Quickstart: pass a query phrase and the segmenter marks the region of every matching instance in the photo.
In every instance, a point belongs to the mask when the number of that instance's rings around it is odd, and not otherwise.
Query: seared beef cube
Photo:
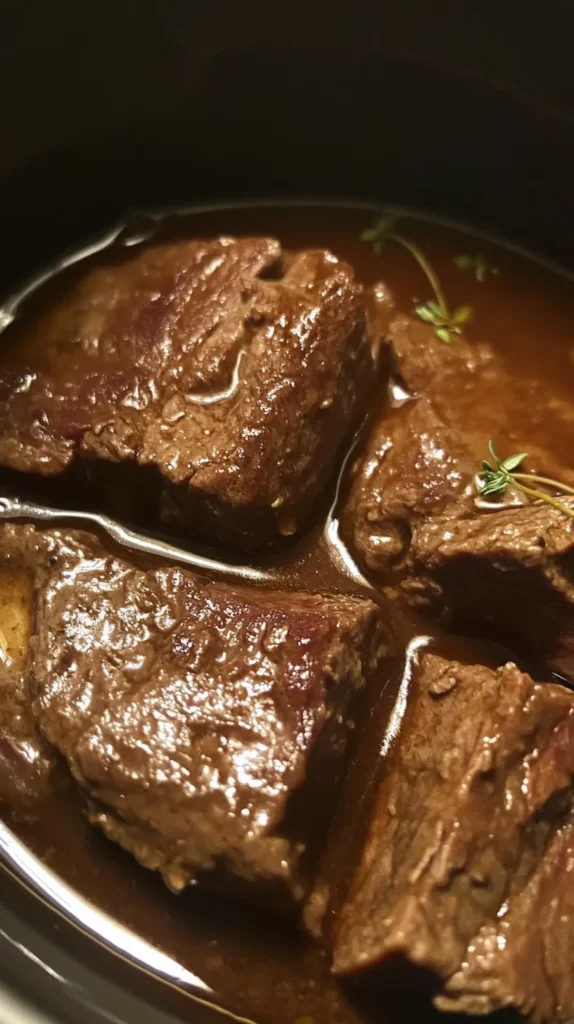
[[[413,397],[427,393],[436,384],[444,395],[448,392],[459,395],[461,387],[468,386],[478,372],[482,374],[494,355],[487,345],[474,345],[461,338],[457,338],[454,344],[446,344],[437,339],[432,329],[418,319],[399,313],[389,323],[385,339],[389,354],[393,378],[401,384],[403,391]]]
[[[571,813],[565,824],[557,830],[539,864],[528,878],[519,877],[511,886],[508,898],[496,921],[484,926],[470,943],[458,972],[449,980],[444,991],[434,1001],[440,1009],[482,1015],[507,1007],[514,1007],[534,1022],[548,1024],[571,1021],[574,1013],[574,976],[572,970],[572,950],[574,943],[574,824]]]
[[[375,422],[363,452],[355,465],[345,516],[347,531],[360,562],[386,581],[389,571],[406,563],[410,549],[412,532],[418,522],[438,513],[458,514],[470,507],[473,479],[487,453],[488,434],[463,435],[453,411],[464,405],[464,426],[469,429],[470,423],[465,398],[467,391],[472,403],[477,380],[487,377],[494,354],[485,346],[475,348],[461,339],[452,345],[441,344],[426,324],[398,314],[389,326],[386,340],[391,366],[391,396],[399,385],[400,404]]]
[[[119,258],[87,273],[66,298],[15,337],[0,365],[0,464],[22,471],[51,476],[79,463],[98,491],[98,500],[127,515],[139,515],[144,480],[152,515],[187,528],[190,534],[255,547],[296,531],[333,470],[342,444],[351,431],[372,363],[366,328],[365,297],[349,266],[323,249],[284,255],[275,239],[219,239],[160,245]],[[273,280],[260,276],[273,268]]]
[[[27,673],[27,660],[32,608],[32,581],[30,575],[19,562],[18,558],[6,557],[0,561],[0,803],[5,803],[15,815],[31,814],[36,803],[49,795],[54,757],[39,731],[32,713]]]
[[[298,791],[313,791],[318,777],[327,782],[310,816],[312,827],[323,821],[343,763],[347,735],[349,703],[386,648],[386,637],[377,607],[366,599],[253,590],[209,582],[175,566],[146,571],[108,553],[89,535],[5,525],[1,550],[27,550],[36,567],[37,600],[32,665],[35,692],[34,711],[44,735],[65,755],[76,779],[91,797],[91,819],[150,868],[158,869],[172,889],[181,890],[199,871],[219,866],[243,878],[265,880],[300,898],[304,881],[309,819],[298,818],[289,798]]]
[[[438,517],[419,524],[413,533],[409,563],[412,578],[403,581],[402,590],[413,604],[448,617],[462,631],[482,631],[494,635],[565,678],[574,679],[574,532],[572,520],[559,510],[544,503],[533,504],[460,518]],[[570,498],[563,503],[573,507]]]
[[[571,623],[574,604],[574,533],[569,517],[546,504],[534,504],[511,488],[498,508],[495,502],[486,508],[477,505],[476,475],[488,453],[488,440],[493,437],[501,457],[522,448],[529,450],[528,468],[573,485],[573,470],[560,465],[550,437],[573,435],[574,413],[571,405],[534,380],[516,378],[495,354],[482,347],[474,362],[465,342],[456,356],[448,346],[441,345],[424,326],[407,328],[405,318],[399,318],[389,331],[395,362],[406,381],[426,387],[424,393],[376,422],[363,454],[356,464],[344,518],[344,526],[359,563],[378,577],[390,596],[399,596],[420,611],[449,621],[460,632],[485,632],[532,655],[566,677],[574,678],[574,642]],[[425,329],[427,344],[423,375],[416,376]],[[444,372],[440,374],[438,359],[446,351]],[[512,433],[520,423],[524,433]]]
[[[574,771],[574,696],[564,688],[550,684],[537,685],[511,663],[495,671],[479,666],[466,666],[428,653],[415,672],[400,733],[383,769],[384,773],[374,797],[366,838],[347,894],[334,925],[334,969],[338,974],[349,975],[379,966],[396,953],[448,980],[460,968],[470,942],[483,926],[496,922],[518,878],[527,878],[536,870],[572,803],[572,775]]]
[[[475,470],[471,456],[456,432],[443,423],[429,400],[421,398],[396,412],[377,426],[356,469],[345,517],[350,526],[353,547],[362,563],[368,570],[381,576],[403,565],[410,553],[413,532],[418,522],[441,511],[455,515],[467,495]]]

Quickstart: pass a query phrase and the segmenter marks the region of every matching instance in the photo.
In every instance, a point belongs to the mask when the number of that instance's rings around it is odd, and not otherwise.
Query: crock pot
[[[543,11],[506,0],[463,5],[457,0],[381,0],[377,3],[295,0],[282,8],[258,2],[203,5],[184,0],[105,0],[86,6],[68,0],[5,2],[0,10],[0,225],[0,290],[8,291],[45,261],[118,219],[127,209],[264,197],[316,197],[390,202],[452,218],[508,238],[570,267],[574,266],[574,82],[571,66],[574,8],[557,0],[547,0]],[[218,1019],[116,955],[54,908],[4,862],[0,903],[0,1022],[30,1024],[66,1021],[164,1024]]]

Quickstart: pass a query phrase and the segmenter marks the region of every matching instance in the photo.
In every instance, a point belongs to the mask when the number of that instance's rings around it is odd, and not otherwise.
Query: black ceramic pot
[[[336,197],[397,203],[455,218],[523,244],[569,266],[574,266],[574,91],[570,51],[574,28],[574,7],[560,0],[547,0],[543,9],[507,0],[483,0],[479,5],[455,0],[384,0],[377,2],[295,0],[284,6],[260,2],[200,4],[195,0],[102,0],[89,6],[70,0],[4,0],[0,8],[0,289],[7,290],[49,258],[118,218],[128,208],[256,197]],[[0,1001],[0,1021],[113,1021],[117,1023],[220,1020],[122,962],[37,899],[4,865],[0,901],[0,976],[39,1010]]]

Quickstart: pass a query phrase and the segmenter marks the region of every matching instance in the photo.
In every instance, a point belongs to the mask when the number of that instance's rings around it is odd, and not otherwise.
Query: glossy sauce
[[[209,984],[223,1004],[242,1017],[270,1024],[351,1024],[412,1020],[412,1011],[392,1005],[392,995],[369,998],[356,989],[340,986],[330,975],[327,955],[293,926],[272,914],[206,889],[194,888],[176,897],[152,874],[87,824],[78,795],[61,766],[56,793],[33,821],[9,822],[21,839],[80,893]],[[550,383],[556,397],[568,401],[574,389],[574,282],[520,255],[457,230],[428,222],[406,219],[400,231],[420,244],[438,273],[451,306],[472,305],[474,321],[465,332],[470,341],[487,341],[501,352],[518,377],[538,378]],[[19,346],[22,329],[91,264],[115,259],[125,244],[138,244],[137,237],[208,236],[218,234],[278,235],[285,247],[327,247],[351,262],[360,281],[368,285],[384,278],[405,312],[431,297],[426,280],[410,255],[393,243],[379,257],[359,237],[373,219],[369,210],[301,207],[259,207],[198,213],[127,226],[110,246],[52,277],[23,303],[2,338],[16,360],[27,355]],[[305,533],[273,555],[258,556],[252,564],[272,572],[281,586],[365,594],[379,601],[394,627],[403,650],[422,634],[441,652],[464,660],[500,664],[512,656],[521,664],[520,654],[486,641],[449,638],[401,611],[361,577],[339,536],[337,518],[353,453],[344,473],[333,479]],[[384,667],[368,701],[357,709],[354,750],[350,754],[353,767],[340,802],[333,858],[347,861],[361,833],[370,792],[381,762],[381,737],[391,717],[404,672],[403,662]],[[29,630],[29,584],[20,574],[0,573],[0,646],[15,660],[22,656]],[[65,489],[60,481],[49,481],[32,488],[36,501],[56,501],[69,508],[90,508],[90,500],[71,477]],[[503,454],[527,447],[537,418],[527,402],[516,414],[511,437],[496,438]],[[371,418],[382,412],[400,416],[400,394],[393,403],[382,380],[373,382],[373,398],[358,439],[358,446]],[[479,282],[471,271],[461,271],[453,264],[456,255],[483,253],[498,272]],[[571,437],[556,434],[544,439],[546,447],[566,465],[571,461]],[[505,399],[478,385],[472,401],[479,409]],[[204,1020],[201,1008],[176,999],[174,1007],[187,1020]],[[174,992],[154,992],[149,996],[170,1005]],[[418,1008],[417,1019],[423,1024],[440,1016]],[[12,490],[22,484],[15,474],[5,477]],[[472,404],[465,409],[461,401],[461,416],[472,416]],[[544,667],[524,665],[540,677]],[[400,714],[393,724],[400,732]]]

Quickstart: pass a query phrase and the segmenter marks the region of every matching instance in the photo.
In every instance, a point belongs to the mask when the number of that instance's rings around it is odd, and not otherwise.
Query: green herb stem
[[[526,494],[538,500],[541,500],[553,506],[574,520],[574,510],[546,493],[527,486],[517,481],[516,474],[511,473],[509,483],[517,489]],[[521,477],[528,477],[528,474],[521,474]]]
[[[559,489],[562,492],[574,495],[574,488],[550,478],[534,474],[516,472],[512,472],[512,476],[513,480],[524,480],[542,484]]]
[[[466,305],[458,307],[451,313],[439,279],[430,262],[419,247],[407,238],[394,230],[398,218],[392,214],[386,214],[376,220],[374,225],[361,233],[362,240],[373,245],[374,252],[379,256],[387,242],[394,242],[402,246],[414,259],[424,274],[434,294],[434,299],[425,302],[415,308],[415,314],[425,323],[433,326],[435,337],[445,343],[450,344],[463,333],[463,326],[472,319],[472,309]]]
[[[393,232],[388,238],[400,244],[410,253],[420,266],[428,280],[434,292],[438,304],[442,309],[447,319],[450,317],[447,301],[438,277],[433,268],[420,249],[413,243],[403,236]]]

